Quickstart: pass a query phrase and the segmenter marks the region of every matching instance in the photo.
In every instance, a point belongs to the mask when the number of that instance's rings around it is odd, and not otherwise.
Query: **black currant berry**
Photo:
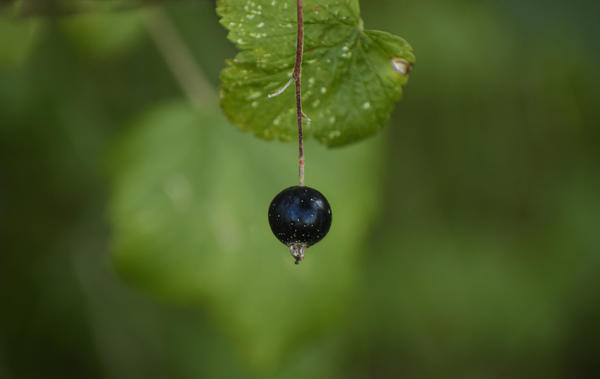
[[[304,186],[293,186],[282,191],[271,202],[268,213],[269,222],[273,233],[281,242],[290,247],[292,256],[296,259],[296,265],[302,260],[306,249],[324,238],[330,228],[332,220],[332,214],[330,206],[326,198],[318,191],[312,188]]]

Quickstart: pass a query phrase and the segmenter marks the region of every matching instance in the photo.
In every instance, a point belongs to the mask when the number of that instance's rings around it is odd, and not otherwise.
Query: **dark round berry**
[[[332,218],[331,208],[326,198],[318,191],[312,188],[304,186],[296,186],[285,189],[274,198],[269,207],[268,216],[271,229],[277,238],[292,249],[292,254],[296,259],[298,263],[302,258],[305,249],[323,239],[330,229]]]

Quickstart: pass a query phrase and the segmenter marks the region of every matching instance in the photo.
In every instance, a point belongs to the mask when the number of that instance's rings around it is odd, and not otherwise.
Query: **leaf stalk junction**
[[[303,119],[306,118],[308,123],[310,123],[310,119],[306,116],[302,110],[301,89],[301,70],[303,55],[304,34],[303,11],[303,0],[297,0],[297,41],[296,58],[293,72],[290,79],[282,88],[275,92],[268,95],[269,99],[280,95],[295,81],[296,105],[298,129],[298,147],[299,153],[298,157],[299,165],[299,185],[304,187],[304,169],[305,163],[303,141]]]

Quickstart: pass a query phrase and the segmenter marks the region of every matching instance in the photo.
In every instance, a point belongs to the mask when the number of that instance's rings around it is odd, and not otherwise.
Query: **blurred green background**
[[[310,249],[303,265],[294,266],[288,251],[269,233],[266,209],[275,193],[296,182],[296,145],[261,141],[230,126],[219,113],[216,97],[219,71],[235,52],[208,1],[181,1],[154,8],[138,8],[142,1],[69,3],[45,0],[4,6],[0,20],[0,378],[598,378],[600,371],[600,58],[597,1],[362,1],[364,25],[404,36],[416,50],[417,65],[390,122],[377,137],[332,151],[308,141],[306,182],[328,195],[335,220],[328,238]],[[165,57],[164,46],[175,46],[176,38],[195,59],[197,106],[192,108]],[[170,36],[160,50],[156,36]],[[82,3],[88,12],[77,13]]]

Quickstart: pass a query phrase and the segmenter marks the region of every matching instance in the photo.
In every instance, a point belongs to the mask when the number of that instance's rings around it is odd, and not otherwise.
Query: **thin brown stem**
[[[303,137],[303,120],[304,115],[302,111],[301,92],[301,69],[303,53],[304,26],[303,23],[303,0],[297,0],[297,44],[296,59],[293,76],[295,80],[296,94],[296,105],[297,111],[298,133],[299,157],[299,185],[304,187],[304,166],[305,162],[304,160]]]

